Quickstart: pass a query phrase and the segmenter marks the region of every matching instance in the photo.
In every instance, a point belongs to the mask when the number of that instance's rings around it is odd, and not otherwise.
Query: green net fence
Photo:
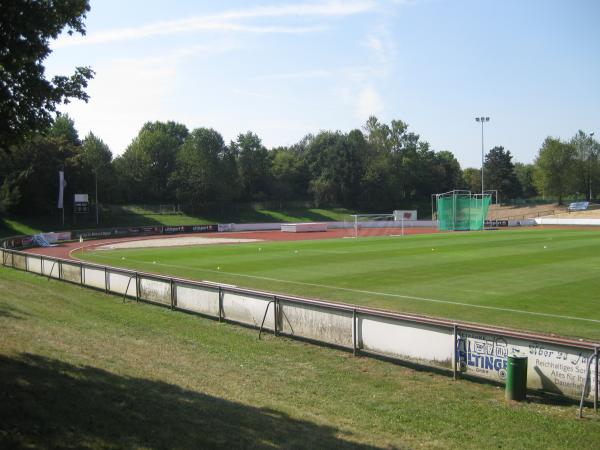
[[[484,221],[487,215],[491,199],[491,195],[478,196],[476,197],[469,194],[458,194],[454,195],[437,198],[437,206],[439,225],[440,230],[445,231],[458,231],[483,230]]]

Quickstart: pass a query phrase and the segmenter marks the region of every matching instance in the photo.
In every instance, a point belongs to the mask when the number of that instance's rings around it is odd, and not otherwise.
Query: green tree
[[[101,139],[90,132],[83,141],[81,157],[84,172],[86,176],[86,192],[93,193],[94,200],[99,202],[103,197],[106,202],[106,194],[113,185],[113,176],[111,163],[112,159],[112,153],[107,145]]]
[[[63,115],[58,115],[48,132],[49,136],[63,141],[71,144],[77,146],[81,145],[81,141],[79,137],[78,132],[75,127],[75,124],[71,117],[67,114]]]
[[[522,192],[522,196],[525,198],[529,198],[536,197],[538,194],[534,181],[534,171],[535,169],[533,164],[527,164],[516,162],[514,170],[517,178],[521,186]]]
[[[485,156],[484,171],[484,181],[486,190],[497,190],[501,200],[518,198],[521,194],[521,187],[515,172],[510,151],[506,150],[501,146],[496,146],[489,151]]]
[[[2,174],[0,178],[0,209],[23,215],[48,215],[56,211],[56,205],[58,186],[58,170],[64,170],[68,181],[66,199],[71,198],[70,193],[81,192],[81,146],[75,145],[63,137],[49,134],[33,134],[17,146],[13,147],[12,152],[2,155]],[[65,206],[69,207],[71,203],[65,199]]]
[[[555,195],[558,199],[558,203],[562,205],[563,196],[573,193],[575,184],[574,177],[576,162],[577,151],[573,145],[554,138],[548,137],[544,142],[535,161],[534,180],[539,192],[540,191],[545,195]]]
[[[176,168],[171,177],[170,183],[176,190],[177,199],[188,209],[193,211],[202,210],[218,205],[224,207],[230,204],[237,194],[237,178],[234,152],[224,144],[222,136],[213,129],[201,128],[194,130],[186,139],[177,156]]]
[[[51,52],[49,44],[51,39],[56,39],[65,28],[68,34],[77,33],[85,34],[83,21],[89,8],[88,0],[49,0],[45,1],[1,1],[0,6],[1,13],[0,18],[0,151],[8,151],[10,146],[23,141],[27,134],[48,128],[52,123],[53,114],[61,103],[66,103],[73,98],[87,101],[88,97],[85,91],[88,82],[93,76],[93,71],[87,67],[77,67],[71,76],[56,76],[49,80],[45,78],[43,62]]]
[[[592,188],[594,185],[600,191],[600,166],[599,162],[600,146],[590,135],[579,130],[577,134],[570,140],[570,144],[576,149],[576,157],[577,161],[575,166],[576,188],[579,192],[585,193],[586,199],[591,200],[593,195]]]
[[[308,182],[307,168],[300,153],[292,148],[278,148],[271,151],[273,154],[271,171],[273,182],[272,197],[280,202],[284,201],[303,199],[307,196]]]
[[[239,174],[239,182],[243,200],[264,200],[268,197],[271,181],[271,172],[270,174],[271,163],[269,151],[263,146],[259,136],[249,131],[247,133],[239,135],[236,141],[231,143],[231,148],[238,156],[237,163]]]
[[[472,192],[476,193],[481,192],[481,170],[474,168],[465,168],[463,171],[463,177],[464,181],[463,186]]]
[[[115,161],[115,167],[121,188],[126,193],[125,200],[130,201],[153,202],[169,202],[174,200],[175,194],[168,182],[174,169],[178,152],[189,133],[185,125],[170,121],[168,122],[149,122],[144,125],[120,158]]]

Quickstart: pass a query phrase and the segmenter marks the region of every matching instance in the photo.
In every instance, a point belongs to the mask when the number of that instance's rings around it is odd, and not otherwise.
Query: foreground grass
[[[394,310],[577,337],[600,340],[600,279],[597,272],[600,267],[600,232],[592,230],[554,230],[531,229],[510,231],[406,236],[402,238],[384,237],[319,241],[265,242],[237,245],[155,248],[89,252],[82,257],[101,263],[196,279],[203,279],[276,292],[320,298]]]
[[[198,215],[174,214],[153,214],[128,210],[128,214],[101,216],[100,224],[96,226],[94,214],[80,217],[77,223],[70,222],[70,216],[63,228],[62,219],[58,214],[54,217],[0,217],[0,237],[27,234],[33,234],[48,231],[53,231],[89,228],[131,226],[160,226],[226,223],[296,222],[323,221],[340,221],[347,220],[352,211],[342,208],[321,209],[315,208],[273,210],[249,208],[247,207],[219,213]]]
[[[388,363],[272,336],[258,342],[256,331],[133,302],[123,303],[120,298],[0,267],[0,398],[0,447],[121,448],[388,448],[595,448],[600,436],[600,421],[588,410],[589,419],[576,420],[576,405],[552,403],[549,398],[532,398],[526,404],[506,404],[500,388],[414,370]]]

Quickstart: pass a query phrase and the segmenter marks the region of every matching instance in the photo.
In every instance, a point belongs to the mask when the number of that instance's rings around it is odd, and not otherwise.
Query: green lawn
[[[120,298],[27,273],[0,267],[0,420],[0,448],[333,448],[352,449],[397,448],[498,448],[595,449],[600,439],[600,419],[587,409],[585,420],[577,420],[577,406],[543,397],[530,397],[526,404],[508,404],[500,387],[466,381],[453,382],[449,377],[421,371],[271,335],[259,342],[256,331],[142,303],[124,302]]]
[[[24,234],[33,234],[48,231],[52,231],[94,228],[129,226],[191,225],[200,224],[231,223],[295,222],[324,221],[345,221],[353,211],[342,208],[331,208],[327,209],[313,208],[302,208],[275,210],[261,209],[246,207],[235,208],[230,211],[218,213],[197,215],[175,214],[154,214],[133,208],[129,209],[124,207],[115,213],[101,215],[100,223],[96,226],[94,214],[78,217],[77,221],[73,222],[72,217],[66,217],[66,222],[64,228],[59,212],[53,217],[26,217],[0,216],[0,237]]]
[[[189,278],[216,281],[247,287],[388,309],[570,336],[600,339],[600,232],[587,230],[556,230],[529,229],[491,232],[426,235],[292,242],[265,242],[236,245],[219,245],[171,248],[100,251],[85,254],[83,258],[97,262]]]

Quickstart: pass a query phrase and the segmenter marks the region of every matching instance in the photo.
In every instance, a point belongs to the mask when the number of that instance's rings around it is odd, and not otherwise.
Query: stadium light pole
[[[481,169],[481,190],[482,198],[483,200],[484,186],[484,126],[484,122],[489,122],[490,118],[488,117],[480,116],[482,117],[476,117],[475,119],[477,122],[481,122],[481,154],[482,158]]]
[[[590,142],[590,146],[588,154],[588,174],[589,180],[588,178],[589,186],[589,200],[591,203],[592,199],[592,186],[591,165],[591,159],[593,147],[593,140],[594,132],[589,133]]]

